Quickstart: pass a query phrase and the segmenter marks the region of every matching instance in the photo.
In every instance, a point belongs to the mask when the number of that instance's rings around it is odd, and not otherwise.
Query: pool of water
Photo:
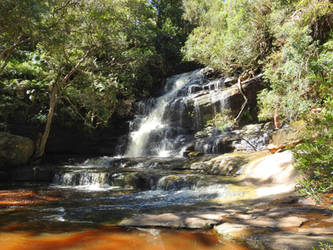
[[[32,230],[15,231],[15,228],[7,229],[7,232],[0,232],[0,241],[1,249],[15,249],[34,250],[82,249],[93,250],[110,249],[133,250],[131,249],[148,250],[172,250],[181,249],[186,250],[194,249],[198,250],[213,249],[240,249],[240,250],[249,248],[226,241],[221,240],[213,231],[175,231],[156,229],[130,229],[114,227],[103,227],[96,229],[87,229],[78,231],[55,233],[57,232],[40,232]]]
[[[211,194],[194,195],[195,192],[190,190],[168,191],[155,190],[155,191],[106,190],[92,191],[87,189],[71,188],[60,188],[56,186],[27,186],[19,188],[3,187],[0,193],[0,243],[1,249],[49,249],[157,249],[248,249],[221,239],[213,231],[191,230],[176,230],[156,228],[118,227],[114,225],[124,217],[140,214],[144,212],[157,213],[164,211],[194,209],[194,206],[203,206],[202,198],[206,196],[207,200]]]

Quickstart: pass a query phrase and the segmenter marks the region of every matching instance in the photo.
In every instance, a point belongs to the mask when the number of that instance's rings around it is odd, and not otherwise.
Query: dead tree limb
[[[241,109],[237,116],[236,116],[234,120],[237,121],[240,117],[245,107],[248,102],[248,99],[243,90],[241,81],[241,77],[239,77],[238,80],[237,86],[240,92],[244,99],[244,103],[242,104]]]

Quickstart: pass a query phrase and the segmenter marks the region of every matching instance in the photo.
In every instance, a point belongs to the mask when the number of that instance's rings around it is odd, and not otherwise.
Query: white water
[[[149,115],[142,119],[138,129],[130,133],[130,141],[129,145],[125,154],[126,157],[137,157],[144,156],[144,152],[145,148],[152,145],[147,145],[150,134],[155,130],[159,130],[164,128],[169,125],[163,120],[163,115],[165,111],[167,104],[177,96],[177,92],[190,82],[192,78],[196,76],[200,71],[198,70],[196,71],[182,74],[174,76],[168,79],[167,86],[172,85],[171,89],[165,94],[156,100],[157,102],[154,108]],[[172,150],[169,150],[167,138],[163,138],[156,146],[156,147],[153,151],[155,152],[155,156],[162,157],[167,157],[172,156]]]

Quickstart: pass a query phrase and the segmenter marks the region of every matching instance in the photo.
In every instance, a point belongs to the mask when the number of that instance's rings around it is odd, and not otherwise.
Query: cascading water
[[[166,181],[168,175],[175,173],[160,172],[148,180],[142,175],[150,176],[148,173],[141,174],[132,169],[151,169],[151,166],[161,166],[167,164],[170,158],[178,158],[182,165],[183,152],[190,150],[211,154],[221,153],[229,150],[229,145],[224,143],[223,138],[230,135],[216,129],[210,132],[210,136],[194,137],[194,132],[202,128],[203,123],[217,114],[225,112],[230,106],[228,96],[235,91],[228,88],[233,78],[209,80],[209,69],[205,68],[173,76],[167,79],[164,92],[165,94],[157,98],[152,98],[136,103],[137,114],[130,123],[130,131],[126,150],[124,150],[120,160],[113,157],[100,158],[94,161],[90,160],[82,165],[63,168],[55,175],[54,182],[60,186],[77,187],[91,189],[106,188],[110,189],[119,187],[153,189],[160,186],[157,181],[163,176]],[[147,158],[158,157],[165,159],[157,159],[152,162]],[[129,162],[136,167],[129,168]],[[122,144],[119,148],[125,148]],[[123,161],[124,165],[118,164]],[[184,187],[189,186],[185,183]]]
[[[122,159],[131,158],[130,162],[133,162],[132,158],[147,157],[162,157],[166,160],[159,160],[152,165],[159,165],[164,164],[168,157],[182,157],[185,149],[192,144],[194,138],[193,133],[202,126],[202,121],[207,112],[200,105],[206,102],[208,92],[208,101],[214,103],[213,108],[213,113],[222,112],[228,104],[224,102],[225,96],[224,92],[222,91],[225,87],[225,79],[220,79],[209,81],[207,74],[210,71],[206,69],[200,69],[194,71],[173,76],[167,79],[165,87],[165,94],[158,98],[151,98],[137,103],[136,108],[137,114],[130,123],[129,143]],[[133,179],[135,175],[132,170],[128,171],[127,166],[120,166],[114,158],[106,157],[95,160],[90,160],[79,166],[73,166],[68,168],[64,168],[55,175],[54,182],[58,185],[70,187],[80,187],[85,189],[116,188],[120,186],[125,187],[137,187],[141,176],[137,176]],[[196,150],[206,153],[218,153],[222,150],[219,144],[219,134],[214,138],[202,141],[198,140],[194,145]],[[142,184],[146,189],[151,189],[157,186],[157,181],[161,176],[149,180],[149,184]],[[141,169],[149,168],[152,164],[145,159],[134,166]],[[119,148],[125,148],[122,144]],[[167,172],[161,175],[167,176]]]
[[[137,157],[151,155],[162,157],[175,156],[175,152],[179,152],[179,148],[185,145],[189,140],[189,132],[186,133],[186,128],[184,128],[184,116],[187,120],[188,118],[186,106],[187,97],[186,99],[187,86],[194,84],[202,84],[205,77],[201,70],[196,70],[196,71],[178,75],[172,77],[167,80],[166,89],[166,93],[157,99],[154,107],[150,113],[141,119],[137,129],[130,132],[130,141],[125,156],[128,157]]]

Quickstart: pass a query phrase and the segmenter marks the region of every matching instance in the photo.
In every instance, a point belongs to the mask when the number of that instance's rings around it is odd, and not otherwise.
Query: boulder
[[[14,135],[8,133],[0,132],[0,168],[14,167],[22,165],[27,164],[33,154],[34,150],[34,142],[30,138]]]
[[[207,85],[206,91],[200,91],[194,94],[190,103],[188,104],[192,104],[194,108],[196,119],[196,130],[201,129],[204,124],[209,120],[213,119],[217,111],[223,113],[227,112],[234,116],[236,116],[240,112],[242,104],[244,103],[244,99],[238,88],[237,84],[234,84],[229,87],[223,88],[221,89],[211,88]],[[247,106],[253,107],[256,105],[257,93],[263,89],[262,80],[262,75],[258,75],[258,76],[251,79],[243,82],[242,85],[244,92],[248,99]]]
[[[244,152],[258,151],[265,150],[267,146],[270,141],[273,130],[270,122],[265,124],[252,124],[244,126],[242,128],[224,132],[218,131],[214,128],[209,127],[196,133],[195,136],[194,146],[194,150],[198,152],[202,152],[208,154],[219,154],[233,152],[233,151]]]
[[[268,153],[262,152],[245,153],[239,152],[232,153],[227,153],[207,160],[203,159],[202,161],[199,160],[191,164],[190,169],[195,170],[207,174],[213,175],[234,176],[240,175],[245,165],[254,160],[264,157]]]
[[[167,190],[178,190],[186,188],[190,188],[196,186],[201,179],[202,179],[201,176],[195,175],[169,175],[163,177],[158,181],[157,186],[158,189]]]
[[[132,187],[136,189],[142,190],[146,190],[153,189],[156,184],[157,180],[159,177],[158,175],[154,175],[154,173],[140,172],[134,172],[126,175],[125,176],[124,180],[116,183],[118,185],[127,185],[128,187]]]

